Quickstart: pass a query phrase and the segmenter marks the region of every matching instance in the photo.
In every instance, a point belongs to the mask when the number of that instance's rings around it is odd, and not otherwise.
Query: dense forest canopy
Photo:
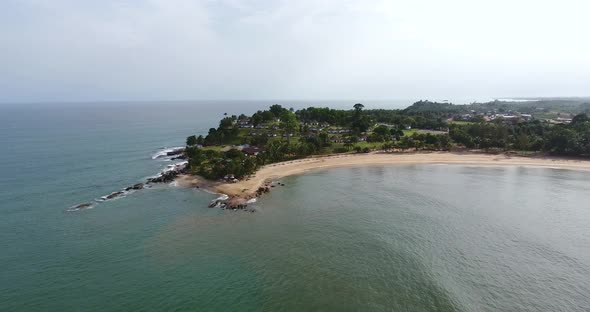
[[[362,103],[354,104],[350,110],[311,107],[299,110],[287,109],[277,104],[248,116],[243,114],[222,117],[217,128],[211,128],[206,135],[190,135],[186,141],[189,166],[193,172],[208,178],[215,179],[229,176],[240,178],[251,174],[259,167],[266,164],[313,155],[350,152],[367,152],[371,150],[399,151],[412,150],[447,150],[457,147],[472,149],[530,151],[543,152],[551,154],[588,157],[590,153],[590,119],[587,114],[590,104],[583,100],[544,100],[532,102],[504,102],[498,101],[465,105],[420,101],[405,109],[366,109]]]

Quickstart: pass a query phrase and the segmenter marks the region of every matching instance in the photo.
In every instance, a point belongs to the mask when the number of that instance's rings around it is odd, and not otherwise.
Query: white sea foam
[[[170,171],[179,170],[183,169],[188,163],[188,161],[183,161],[181,162],[176,163],[168,165],[167,165],[165,169],[162,170],[162,173],[165,173]]]
[[[220,194],[222,195],[217,198],[214,200],[221,201],[226,200],[230,197],[229,196],[225,194]]]
[[[249,199],[249,200],[245,202],[248,204],[252,204],[257,202],[257,199],[255,198],[251,198],[253,199]]]
[[[170,157],[172,156],[168,156],[167,153],[184,148],[185,147],[172,147],[170,148],[165,148],[159,151],[152,155],[152,159],[157,159],[166,157]]]

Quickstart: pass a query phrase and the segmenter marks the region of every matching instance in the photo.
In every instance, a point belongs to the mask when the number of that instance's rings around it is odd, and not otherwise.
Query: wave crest
[[[160,150],[151,156],[153,160],[166,157],[171,157],[167,154],[169,153],[184,149],[184,147],[172,147],[170,148],[165,148]]]

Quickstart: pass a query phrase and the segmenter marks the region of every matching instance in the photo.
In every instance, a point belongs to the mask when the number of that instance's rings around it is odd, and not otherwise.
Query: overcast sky
[[[590,96],[590,3],[586,0],[545,1],[541,0],[408,0],[404,1],[366,0],[219,0],[87,0],[3,0],[0,4],[0,102],[31,101],[157,100],[210,99],[390,99],[413,98],[475,98],[531,96]]]

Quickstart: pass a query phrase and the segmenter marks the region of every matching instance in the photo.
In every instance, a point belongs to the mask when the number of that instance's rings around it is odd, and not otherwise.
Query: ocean
[[[513,167],[498,168],[437,165],[346,168],[318,171],[283,179],[284,187],[278,187],[256,203],[257,213],[234,212],[206,207],[216,195],[197,190],[161,185],[106,202],[96,202],[94,209],[67,211],[75,204],[92,201],[119,189],[143,181],[171,163],[155,155],[169,147],[182,146],[188,134],[205,134],[225,114],[251,113],[275,103],[296,108],[311,106],[352,107],[355,101],[314,102],[292,101],[211,101],[203,102],[103,103],[69,103],[1,105],[0,113],[0,209],[0,311],[444,311],[587,311],[590,304],[590,174],[578,171]],[[406,107],[411,101],[363,102],[367,108]]]

